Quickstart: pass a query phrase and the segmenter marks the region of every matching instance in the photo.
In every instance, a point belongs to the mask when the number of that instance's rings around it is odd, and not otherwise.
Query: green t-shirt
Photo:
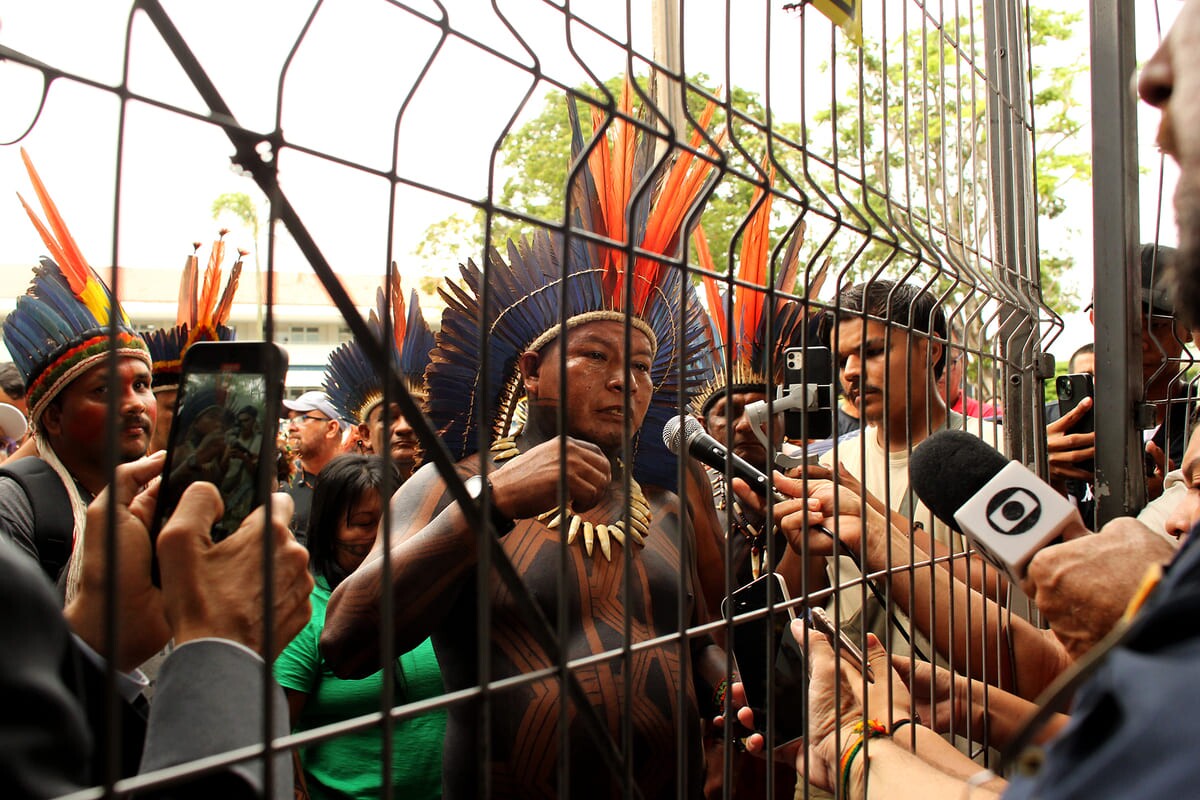
[[[275,661],[275,676],[282,687],[309,695],[295,730],[306,730],[380,710],[379,700],[384,672],[380,671],[362,680],[337,679],[319,655],[318,642],[324,625],[330,590],[323,578],[318,577],[311,595],[312,617],[304,629],[292,640]],[[302,759],[312,798],[375,798],[380,796],[382,737],[378,727],[337,737],[302,749]],[[415,798],[440,798],[442,755],[446,712],[439,710],[395,722],[393,734],[392,781],[396,797]],[[443,694],[442,676],[430,639],[396,659],[394,703],[401,705]]]

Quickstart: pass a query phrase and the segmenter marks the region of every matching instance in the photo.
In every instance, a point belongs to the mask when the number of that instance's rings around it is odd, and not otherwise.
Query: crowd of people
[[[387,786],[399,797],[615,797],[628,785],[644,796],[1028,797],[1186,795],[1193,769],[1178,741],[1190,731],[1197,557],[1191,529],[1200,519],[1200,438],[1188,436],[1194,410],[1179,365],[1189,330],[1200,328],[1200,137],[1189,123],[1200,103],[1200,0],[1190,0],[1138,83],[1143,99],[1164,111],[1159,144],[1181,164],[1179,250],[1147,244],[1139,250],[1145,395],[1158,412],[1145,434],[1146,509],[1094,532],[1096,432],[1078,429],[1093,402],[1045,410],[1049,481],[1080,513],[1014,577],[990,566],[954,520],[937,515],[911,487],[913,453],[942,431],[964,431],[1004,453],[1004,409],[998,398],[971,396],[969,333],[928,286],[880,277],[841,287],[828,307],[806,299],[795,242],[775,265],[767,247],[772,196],[758,189],[732,281],[724,293],[689,213],[708,188],[715,158],[669,158],[658,181],[646,182],[655,143],[634,125],[628,87],[617,118],[589,152],[573,106],[573,225],[586,236],[540,230],[466,265],[440,289],[447,306],[436,336],[394,274],[379,291],[367,325],[388,364],[354,340],[331,354],[322,387],[268,410],[231,391],[200,405],[177,406],[184,355],[196,342],[224,340],[241,260],[222,287],[220,240],[202,276],[194,256],[183,276],[178,326],[141,336],[81,253],[28,158],[26,163],[46,221],[29,209],[49,252],[3,326],[13,365],[0,366],[0,432],[8,444],[0,471],[0,633],[13,656],[0,662],[0,690],[12,709],[1,724],[0,785],[12,796],[52,796],[237,750],[239,754],[144,791],[157,796],[378,797]],[[726,598],[770,572],[780,576],[780,604],[809,669],[805,736],[778,742],[773,702],[756,719],[733,653],[740,629]],[[754,412],[787,382],[789,354],[827,346],[834,367],[826,435],[796,441],[786,415]],[[771,475],[775,492],[762,492],[664,441],[663,430],[682,408],[748,469]],[[706,303],[686,274],[662,262],[695,235]],[[149,536],[161,479],[187,486],[154,542]],[[276,458],[276,490],[263,509],[253,501],[261,457]],[[417,433],[427,421],[454,467],[427,463]],[[252,747],[289,732],[316,732],[293,750]],[[1020,768],[1003,775],[976,756],[990,746]],[[1071,357],[1072,375],[1096,371],[1090,345]],[[426,420],[406,419],[398,391],[420,402]],[[712,157],[722,138],[697,134],[691,147]],[[160,479],[172,424],[171,469]]]

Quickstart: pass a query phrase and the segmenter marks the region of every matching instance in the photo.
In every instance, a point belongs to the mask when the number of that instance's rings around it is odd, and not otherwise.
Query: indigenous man
[[[339,417],[356,422],[361,440],[368,442],[372,453],[389,456],[399,469],[402,482],[410,477],[420,461],[420,448],[414,429],[402,414],[398,403],[392,402],[385,408],[381,369],[370,363],[357,342],[347,342],[330,354],[324,389]],[[426,399],[425,371],[434,342],[433,334],[423,316],[415,290],[411,294],[406,308],[397,271],[393,267],[390,295],[392,330],[384,336],[383,320],[387,318],[385,305],[387,301],[382,288],[377,291],[377,307],[368,318],[368,326],[384,344],[390,354],[392,364],[415,399]]]
[[[145,456],[156,422],[156,404],[151,388],[150,358],[144,341],[131,327],[127,316],[79,250],[23,149],[22,156],[50,226],[46,227],[26,203],[25,207],[54,259],[44,258],[26,295],[21,296],[4,323],[4,340],[25,380],[28,406],[38,457],[22,458],[5,467],[0,480],[0,532],[38,561],[47,576],[58,583],[68,601],[74,598],[82,568],[82,543],[87,504],[106,486],[113,465]],[[115,404],[115,453],[108,449],[108,417]],[[111,336],[110,318],[117,316],[116,337]]]
[[[683,624],[701,622],[691,519],[673,493],[650,483],[672,474],[660,430],[695,377],[685,360],[701,346],[703,329],[693,293],[673,266],[594,244],[596,238],[624,241],[627,209],[635,209],[627,239],[642,252],[675,252],[684,220],[710,168],[698,159],[678,159],[661,186],[681,186],[680,195],[656,195],[647,203],[631,203],[630,190],[647,182],[601,138],[574,190],[575,222],[591,235],[560,240],[541,232],[523,246],[509,245],[507,264],[493,251],[486,274],[470,263],[463,269],[464,285],[448,284],[442,293],[448,303],[429,371],[430,413],[452,453],[465,456],[455,469],[470,493],[483,499],[490,530],[476,530],[433,466],[417,471],[392,502],[391,585],[381,586],[383,545],[333,593],[321,646],[337,675],[363,675],[378,668],[382,592],[393,596],[395,651],[413,647],[431,632],[449,692],[500,679],[507,685],[487,690],[488,727],[480,731],[478,705],[469,701],[448,709],[443,789],[447,798],[475,797],[484,779],[495,797],[611,797],[619,793],[625,764],[643,797],[697,796],[701,788],[700,728],[691,668],[715,686],[724,673],[724,655],[703,636],[666,642]],[[617,153],[635,153],[628,92],[614,129]],[[528,398],[527,422],[515,436],[506,436],[519,394]],[[653,163],[649,136],[631,160],[637,166]],[[484,576],[484,599],[475,571],[482,557],[499,564]],[[487,324],[487,372],[482,367],[478,325]],[[491,441],[488,451],[477,453],[481,425]],[[479,301],[485,279],[493,292],[487,309]],[[540,615],[565,623],[553,636]],[[587,660],[561,674],[556,666],[577,659]],[[520,580],[507,581],[498,567],[513,568]]]

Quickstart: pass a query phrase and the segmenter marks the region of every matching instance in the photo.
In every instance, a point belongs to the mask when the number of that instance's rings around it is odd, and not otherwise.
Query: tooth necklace
[[[651,508],[638,482],[631,477],[630,482],[629,514],[630,524],[627,529],[624,518],[611,523],[594,523],[583,519],[568,507],[565,511],[559,506],[537,515],[536,519],[553,529],[565,524],[567,528],[567,545],[573,544],[581,532],[585,553],[591,558],[596,542],[607,561],[611,561],[611,539],[624,546],[627,536],[639,545],[645,547],[644,537],[649,534],[649,526],[652,516]],[[490,448],[495,462],[500,463],[521,454],[514,438],[510,436],[496,440]]]

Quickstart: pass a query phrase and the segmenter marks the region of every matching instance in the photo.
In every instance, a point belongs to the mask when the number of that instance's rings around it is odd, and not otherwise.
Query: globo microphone
[[[1005,572],[1012,581],[1020,582],[1032,557],[1044,546],[1058,537],[1071,525],[1083,526],[1076,510],[1070,502],[1019,462],[1011,461],[977,437],[965,431],[939,431],[914,448],[910,464],[910,484],[915,493],[940,520],[967,535],[972,544],[987,561]]]
[[[727,464],[733,477],[741,478],[758,494],[765,497],[773,488],[770,478],[758,469],[735,454],[730,452],[719,442],[706,432],[695,418],[688,416],[670,418],[664,426],[663,440],[669,450],[679,456],[683,448],[695,458],[718,472],[725,474]],[[782,498],[776,494],[777,500]]]

